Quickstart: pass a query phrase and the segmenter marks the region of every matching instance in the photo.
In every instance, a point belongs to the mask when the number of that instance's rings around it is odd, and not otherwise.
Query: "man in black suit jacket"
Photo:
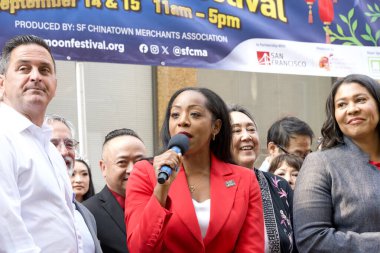
[[[99,162],[103,177],[105,178],[106,184],[102,191],[82,203],[94,214],[98,229],[98,236],[102,249],[104,253],[128,253],[126,238],[126,231],[124,219],[125,191],[128,178],[135,162],[146,156],[146,148],[139,136],[133,130],[124,128],[114,130],[106,135],[103,145],[102,158]]]

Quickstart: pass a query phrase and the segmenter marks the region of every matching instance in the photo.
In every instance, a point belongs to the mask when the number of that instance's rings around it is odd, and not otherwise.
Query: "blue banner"
[[[0,0],[0,46],[4,45],[5,41],[18,34],[34,34],[45,38],[52,48],[55,57],[59,60],[109,62],[154,65],[228,69],[250,71],[327,75],[342,75],[355,70],[357,66],[345,66],[347,52],[358,50],[366,50],[366,69],[359,69],[355,72],[375,73],[380,72],[380,62],[378,49],[380,33],[380,5],[378,0],[195,0],[153,0],[149,1],[135,0]],[[364,53],[357,51],[362,59]]]

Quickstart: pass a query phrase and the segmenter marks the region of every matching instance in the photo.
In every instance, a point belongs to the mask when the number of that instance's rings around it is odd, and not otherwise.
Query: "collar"
[[[366,162],[367,163],[370,159],[369,154],[368,154],[364,152],[354,143],[352,139],[346,136],[345,135],[343,139],[346,147],[349,150],[357,154],[359,154],[360,158],[362,162]]]
[[[0,106],[0,114],[8,120],[1,124],[3,128],[7,131],[15,132],[17,133],[21,133],[25,131],[29,131],[33,135],[40,140],[46,145],[50,140],[52,130],[50,126],[44,122],[42,126],[40,127],[36,125],[23,115],[10,106],[1,101]]]
[[[123,210],[125,210],[125,197],[113,191],[107,186],[109,190],[115,198]]]
[[[20,133],[26,129],[33,125],[33,123],[27,118],[21,114],[13,108],[1,101],[0,106],[0,113],[8,120],[1,124],[8,130],[16,131],[16,132]]]
[[[370,161],[369,162],[369,163],[377,167],[377,169],[379,169],[380,171],[380,162]]]

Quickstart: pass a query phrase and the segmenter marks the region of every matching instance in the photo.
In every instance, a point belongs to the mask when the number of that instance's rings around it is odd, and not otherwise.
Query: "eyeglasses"
[[[289,153],[285,148],[278,144],[276,144],[277,147],[286,154],[290,154]]]
[[[52,138],[50,140],[53,145],[58,148],[61,144],[62,143],[63,143],[66,149],[69,150],[74,150],[77,146],[80,143],[74,139],[66,138],[62,139],[58,138]]]
[[[311,153],[312,151],[310,150],[304,153],[296,152],[298,153],[290,153],[282,146],[278,144],[276,144],[277,147],[286,154],[294,155],[299,157],[303,159],[305,159],[307,155]]]

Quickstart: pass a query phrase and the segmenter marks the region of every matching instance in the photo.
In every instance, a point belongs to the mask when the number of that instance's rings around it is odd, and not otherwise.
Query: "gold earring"
[[[213,134],[213,136],[212,140],[215,141],[215,138],[216,134]]]

